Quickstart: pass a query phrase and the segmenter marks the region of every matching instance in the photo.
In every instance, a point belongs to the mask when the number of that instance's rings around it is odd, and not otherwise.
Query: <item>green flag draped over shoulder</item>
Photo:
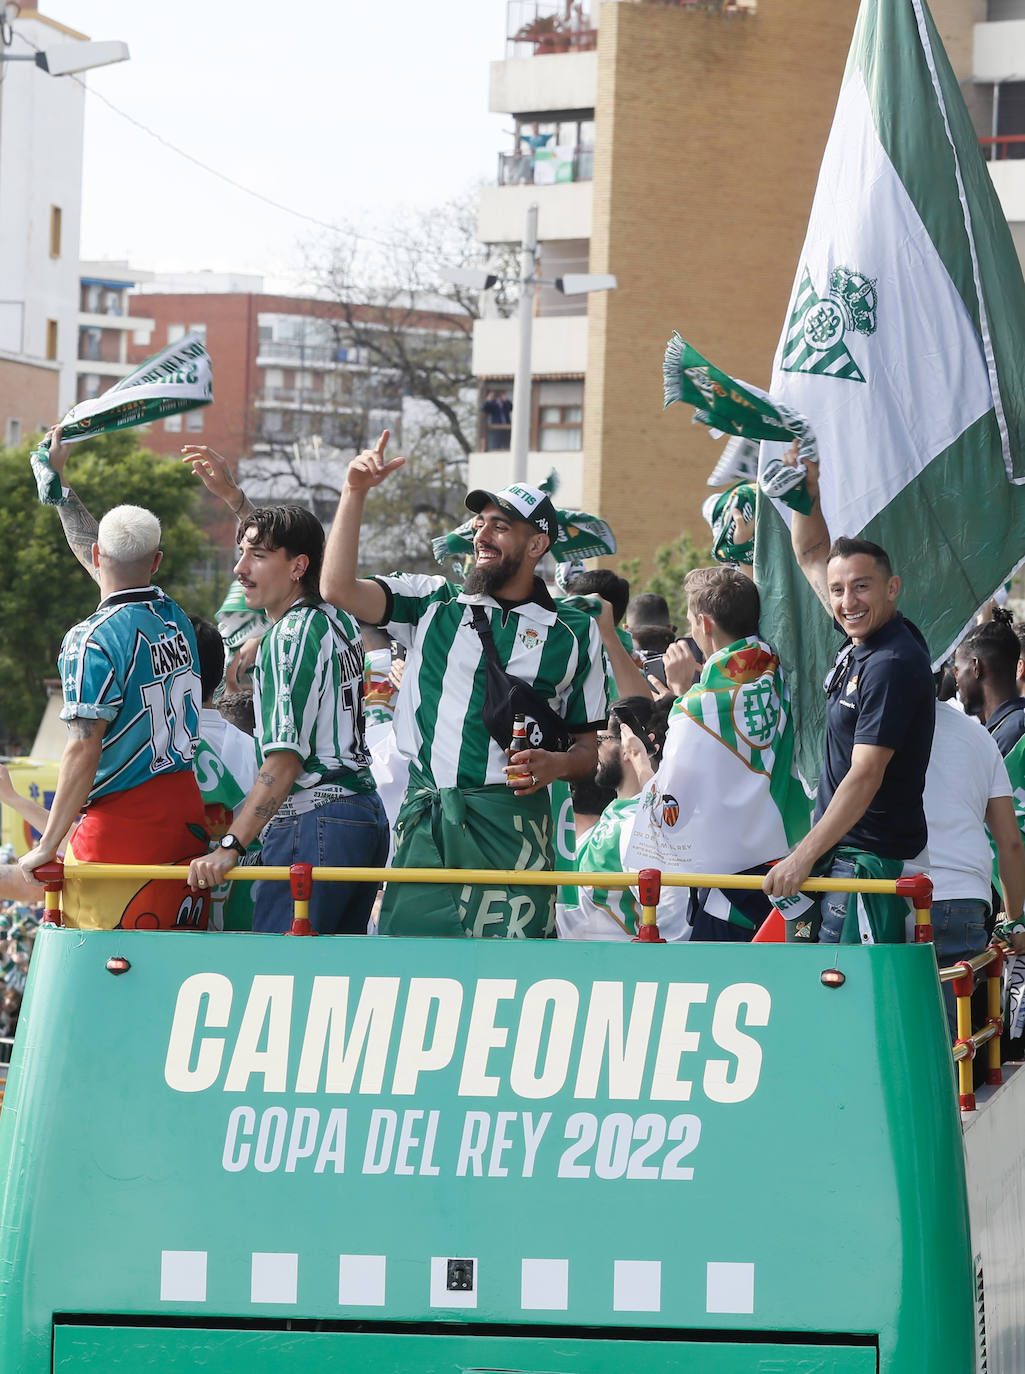
[[[113,431],[145,424],[211,403],[213,399],[211,362],[204,343],[198,334],[192,333],[154,355],[100,396],[80,402],[69,411],[61,423],[63,442],[76,442]],[[30,457],[40,500],[47,504],[59,504],[61,499],[61,481],[49,465],[48,445],[45,441]]]
[[[977,608],[1005,581],[1025,554],[1025,351],[1025,287],[1016,253],[958,86],[924,0],[863,0],[774,364],[770,393],[808,418],[818,441],[823,509],[832,537],[861,535],[884,546],[904,580],[898,606],[921,628],[936,663],[955,645]],[[837,638],[792,558],[786,512],[769,501],[758,502],[755,571],[762,598],[762,630],[780,651],[793,695],[801,772],[808,780],[818,776],[824,723],[823,678],[832,660]],[[762,464],[778,459],[779,445],[764,443]]]

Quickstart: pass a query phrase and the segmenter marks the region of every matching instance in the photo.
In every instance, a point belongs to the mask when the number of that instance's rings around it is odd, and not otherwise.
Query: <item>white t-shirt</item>
[[[991,798],[1013,795],[1007,771],[996,743],[981,724],[947,703],[937,703],[935,731],[923,798],[928,827],[929,868],[936,900],[967,898],[990,900],[993,857],[985,826],[985,812]]]

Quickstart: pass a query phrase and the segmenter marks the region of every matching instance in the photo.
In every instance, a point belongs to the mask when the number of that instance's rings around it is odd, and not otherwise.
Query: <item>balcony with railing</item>
[[[589,181],[593,179],[594,148],[570,145],[519,153],[500,153],[498,164],[498,186],[538,185],[554,185],[568,182]]]
[[[589,4],[584,0],[508,0],[506,58],[523,58],[594,50],[597,42],[596,21],[592,22]]]
[[[331,368],[341,365],[361,364],[365,362],[364,350],[351,346],[262,339],[258,343],[257,366],[282,364],[318,368]]]

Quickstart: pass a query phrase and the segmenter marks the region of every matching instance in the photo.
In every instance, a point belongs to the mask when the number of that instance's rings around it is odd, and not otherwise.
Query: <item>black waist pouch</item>
[[[475,605],[472,609],[473,626],[480,637],[485,658],[486,683],[482,720],[489,734],[502,749],[510,748],[515,715],[525,716],[527,746],[552,752],[566,752],[574,741],[563,720],[530,684],[515,675],[508,673],[500,662],[487,616],[481,607]]]

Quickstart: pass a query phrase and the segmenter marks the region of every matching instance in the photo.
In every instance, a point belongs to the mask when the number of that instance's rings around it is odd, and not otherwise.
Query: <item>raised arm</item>
[[[792,514],[791,531],[792,546],[798,564],[816,595],[832,616],[828,592],[827,572],[828,556],[831,540],[821,506],[817,464],[810,462],[806,464],[805,484],[812,503],[811,512],[806,515],[794,510]],[[797,440],[782,460],[792,465],[797,462]]]
[[[64,484],[63,474],[69,454],[70,446],[62,442],[62,431],[60,426],[54,426],[47,433],[50,466],[61,479],[66,495],[64,502],[57,508],[68,545],[77,560],[95,581],[99,581],[99,571],[92,563],[92,549],[97,537],[98,523],[87,510],[75,492]]]
[[[384,430],[373,448],[364,451],[350,462],[334,519],[328,535],[321,576],[320,591],[324,600],[371,624],[379,624],[385,613],[387,600],[384,590],[376,581],[357,578],[359,538],[367,493],[406,462],[401,456],[387,461],[383,455],[391,432]]]
[[[235,479],[227,460],[209,446],[189,444],[182,448],[182,462],[191,464],[193,473],[201,479],[209,491],[224,502],[232,513],[241,520],[253,512],[255,508]]]

